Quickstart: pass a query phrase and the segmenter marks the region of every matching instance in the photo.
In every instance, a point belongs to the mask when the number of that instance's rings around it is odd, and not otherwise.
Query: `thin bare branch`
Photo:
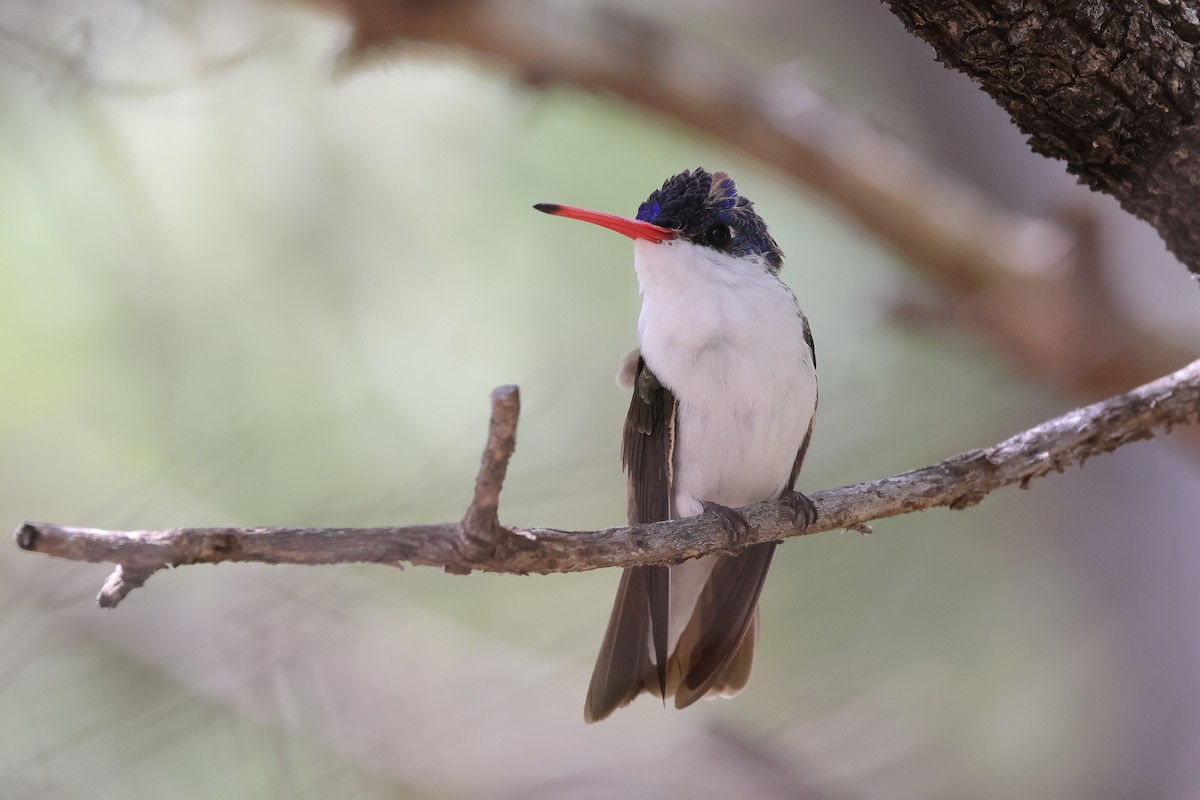
[[[553,573],[676,561],[728,549],[728,541],[719,522],[709,514],[685,519],[591,531],[499,527],[483,546],[466,547],[465,522],[386,528],[180,528],[156,531],[109,531],[28,521],[16,531],[16,542],[22,550],[81,561],[118,563],[119,567],[98,600],[110,608],[155,571],[171,566],[232,561],[314,565],[366,562],[392,564],[403,562],[440,567],[450,572]],[[1200,361],[1125,394],[1068,413],[987,448],[969,451],[933,465],[872,481],[813,494],[820,517],[807,531],[797,531],[787,510],[769,501],[744,510],[752,528],[746,545],[835,529],[865,530],[870,521],[938,507],[962,509],[976,504],[992,491],[1014,484],[1027,487],[1031,481],[1135,441],[1152,438],[1156,430],[1194,421],[1200,416]],[[472,508],[463,519],[491,519],[514,438],[517,407],[515,389],[504,387],[494,393],[491,427]]]
[[[509,533],[498,521],[499,497],[507,471],[508,464],[515,449],[516,431],[520,409],[519,390],[514,384],[495,388],[491,394],[492,411],[489,423],[489,432],[476,481],[474,496],[460,524],[460,546],[464,554],[475,560],[495,553]],[[454,565],[446,564],[446,569],[454,572]]]
[[[158,568],[142,568],[118,564],[102,586],[97,598],[97,604],[103,608],[114,608],[133,590],[141,587]]]

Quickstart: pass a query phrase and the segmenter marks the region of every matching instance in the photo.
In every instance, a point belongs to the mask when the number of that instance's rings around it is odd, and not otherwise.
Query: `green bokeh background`
[[[888,474],[996,440],[1069,406],[1071,401],[1024,382],[985,343],[953,330],[917,333],[892,323],[886,303],[917,285],[901,263],[842,217],[746,160],[612,101],[563,90],[532,91],[462,57],[422,50],[331,80],[341,30],[333,20],[292,8],[227,5],[167,23],[150,13],[124,29],[85,85],[40,63],[0,70],[0,520],[10,528],[29,518],[125,529],[193,525],[380,525],[457,519],[468,500],[494,385],[519,383],[524,410],[501,512],[507,522],[583,529],[621,523],[625,502],[616,449],[627,400],[612,375],[634,340],[638,299],[626,240],[532,213],[537,200],[630,212],[664,177],[697,164],[731,171],[767,220],[787,256],[784,274],[810,317],[820,355],[821,403],[816,437],[800,485],[809,491]],[[931,512],[878,523],[875,536],[828,533],[783,546],[763,598],[763,635],[753,683],[740,698],[673,714],[644,699],[599,727],[581,724],[582,697],[616,582],[614,572],[519,578],[365,566],[315,569],[230,565],[160,573],[112,613],[91,604],[105,567],[52,561],[0,547],[0,792],[4,797],[183,798],[748,796],[977,798],[1104,796],[1127,744],[1121,647],[1095,597],[1094,577],[1070,550],[1108,485],[1077,474],[998,494],[970,512]]]

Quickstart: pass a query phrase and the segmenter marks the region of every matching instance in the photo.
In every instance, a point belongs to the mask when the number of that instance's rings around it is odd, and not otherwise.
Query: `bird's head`
[[[738,194],[733,178],[723,172],[710,173],[701,167],[670,177],[642,203],[635,218],[631,218],[556,204],[538,203],[535,208],[549,214],[576,219],[605,227],[634,239],[655,244],[685,243],[725,257],[711,260],[718,262],[730,260],[759,264],[776,274],[782,265],[782,252],[748,198]]]

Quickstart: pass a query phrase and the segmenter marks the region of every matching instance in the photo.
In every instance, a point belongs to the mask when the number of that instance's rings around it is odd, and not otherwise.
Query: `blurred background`
[[[531,203],[552,200],[629,214],[665,177],[695,165],[730,171],[771,226],[820,350],[821,402],[817,432],[799,487],[811,491],[898,472],[1000,439],[1092,398],[1070,390],[1071,363],[1034,373],[968,324],[895,313],[910,298],[937,295],[917,269],[815,194],[729,147],[613,98],[529,85],[471,52],[404,46],[357,69],[338,68],[351,26],[337,10],[256,2],[6,1],[0,19],[0,528],[29,519],[133,529],[194,525],[382,525],[457,520],[468,502],[494,385],[519,383],[524,411],[500,515],[508,523],[584,529],[622,523],[626,505],[617,444],[628,398],[612,382],[619,359],[634,344],[638,300],[627,240],[534,214]],[[53,561],[0,547],[0,795],[6,798],[464,798],[468,797],[1183,798],[1200,796],[1200,633],[1196,632],[1200,440],[1177,431],[958,512],[936,511],[877,523],[875,535],[826,533],[782,547],[762,600],[763,626],[754,679],[741,697],[673,713],[644,698],[599,726],[583,726],[581,705],[618,576],[611,571],[545,577],[451,576],[421,568],[224,565],[160,573],[113,612],[93,605],[106,566]],[[1200,346],[1200,294],[1152,231],[1073,183],[1061,165],[1032,155],[1003,113],[965,78],[941,68],[880,4],[674,1],[657,6],[660,23],[772,74],[784,71],[1003,208],[1030,215],[1082,213],[1092,220],[1112,302],[1184,351]]]

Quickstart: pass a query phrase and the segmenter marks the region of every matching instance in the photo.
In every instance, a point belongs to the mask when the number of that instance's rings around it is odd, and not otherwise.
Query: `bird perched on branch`
[[[758,601],[776,546],[774,542],[740,547],[751,529],[737,508],[776,498],[788,504],[800,526],[815,522],[816,507],[794,487],[812,435],[817,398],[815,354],[809,325],[791,289],[779,278],[783,255],[761,217],[727,174],[697,169],[673,176],[649,196],[633,219],[556,204],[537,204],[538,211],[600,225],[634,239],[634,266],[643,300],[638,323],[639,349],[628,355],[618,378],[634,390],[623,435],[622,459],[629,486],[629,522],[634,524],[711,513],[721,521],[735,554],[707,556],[672,566],[639,566],[624,570],[583,709],[587,722],[599,721],[646,691],[684,708],[703,696],[731,696],[748,682],[758,630]]]

